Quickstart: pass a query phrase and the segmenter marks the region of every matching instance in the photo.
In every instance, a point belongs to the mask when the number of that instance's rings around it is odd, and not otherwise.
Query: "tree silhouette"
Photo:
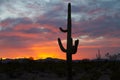
[[[67,33],[67,49],[64,48],[61,42],[61,40],[62,39],[58,38],[58,43],[60,47],[60,49],[64,52],[66,52],[67,64],[67,76],[68,74],[67,80],[72,80],[72,54],[75,54],[77,52],[77,48],[79,43],[79,40],[76,40],[74,46],[73,44],[73,40],[71,36],[71,30],[72,26],[71,21],[71,3],[68,3],[68,11],[67,24],[67,29],[65,30],[61,28],[60,27],[60,31],[65,32],[63,33]]]

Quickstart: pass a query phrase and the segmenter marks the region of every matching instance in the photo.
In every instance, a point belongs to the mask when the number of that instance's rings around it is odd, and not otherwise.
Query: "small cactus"
[[[99,61],[101,58],[101,56],[100,49],[98,49],[98,54],[96,54],[96,57]]]
[[[71,26],[72,28],[71,19],[71,3],[69,3],[68,6],[68,12],[67,25],[67,29],[65,30],[61,28],[59,28],[60,30],[61,31],[65,33],[67,33],[67,49],[64,48],[61,42],[61,40],[62,39],[58,38],[58,43],[60,47],[60,49],[64,52],[66,52],[67,64],[67,69],[68,73],[67,71],[68,76],[67,80],[72,80],[72,54],[75,54],[77,52],[77,48],[79,43],[79,40],[75,40],[75,44],[73,46],[73,40],[71,36]]]

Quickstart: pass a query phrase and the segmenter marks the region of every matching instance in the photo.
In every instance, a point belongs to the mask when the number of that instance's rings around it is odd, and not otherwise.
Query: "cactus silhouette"
[[[97,52],[96,57],[99,61],[101,58],[101,56],[100,49],[98,49],[98,54]]]
[[[61,42],[61,40],[62,39],[58,38],[58,43],[60,47],[60,49],[64,52],[66,52],[67,64],[67,76],[68,74],[67,80],[72,80],[72,54],[75,54],[77,52],[77,48],[79,43],[79,40],[76,40],[74,45],[73,43],[73,40],[71,36],[71,29],[72,25],[71,20],[71,3],[68,3],[68,11],[67,24],[67,29],[65,30],[61,28],[60,27],[60,31],[65,32],[63,33],[67,33],[67,49],[64,48]]]

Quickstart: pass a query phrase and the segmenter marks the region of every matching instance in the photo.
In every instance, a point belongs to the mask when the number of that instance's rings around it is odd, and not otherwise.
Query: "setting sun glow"
[[[35,45],[31,48],[32,50],[36,56],[35,58],[37,59],[41,58],[39,59],[44,59],[49,57],[54,58],[59,58],[60,56],[59,55],[59,51],[58,46],[50,45],[47,47],[42,45],[42,46]],[[48,43],[44,43],[47,45],[48,45]],[[65,57],[60,57],[63,58]],[[52,42],[51,41],[51,43],[52,43]]]

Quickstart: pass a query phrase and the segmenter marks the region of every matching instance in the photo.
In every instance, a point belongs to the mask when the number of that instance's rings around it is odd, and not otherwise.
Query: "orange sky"
[[[54,41],[50,42],[45,42],[41,45],[39,44],[35,44],[31,46],[28,48],[15,49],[14,47],[14,49],[10,49],[10,48],[3,51],[5,54],[0,55],[4,58],[25,58],[23,57],[27,58],[32,57],[35,59],[44,59],[48,57],[56,58],[65,59],[66,59],[66,53],[62,52],[59,47],[57,43],[57,41]],[[97,50],[100,49],[101,49],[102,58],[103,56],[104,58],[104,54],[108,52],[107,51],[111,52],[112,53],[116,51],[116,52],[120,49],[116,48],[112,49],[114,48],[104,48],[96,47],[95,49],[95,46],[91,47],[92,48],[88,47],[83,47],[79,46],[78,51],[77,53],[73,55],[73,59],[75,60],[78,59],[82,59],[86,58],[84,59],[88,58],[91,59],[96,58]]]

